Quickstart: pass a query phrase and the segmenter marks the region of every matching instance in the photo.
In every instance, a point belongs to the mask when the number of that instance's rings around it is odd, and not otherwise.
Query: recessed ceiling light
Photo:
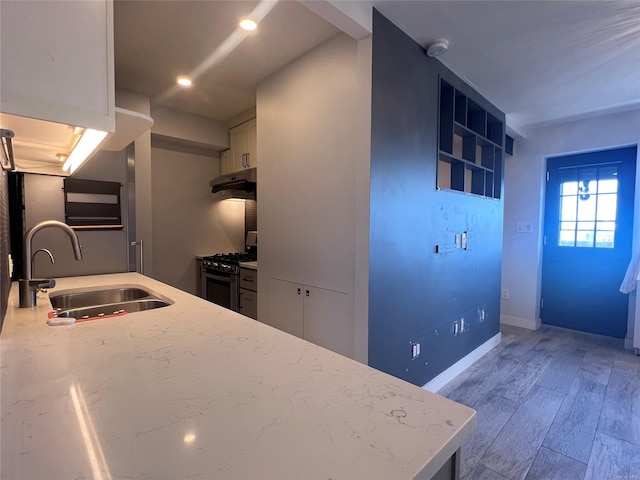
[[[182,86],[187,87],[191,86],[192,85],[192,81],[189,77],[183,76],[181,76],[177,78],[177,83]]]
[[[248,18],[244,19],[243,19],[239,22],[239,26],[243,29],[248,31],[252,31],[256,29],[257,28],[257,24],[254,20]]]

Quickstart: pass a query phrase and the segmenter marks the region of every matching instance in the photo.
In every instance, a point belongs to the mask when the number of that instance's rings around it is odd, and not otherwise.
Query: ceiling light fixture
[[[192,81],[189,77],[185,76],[181,76],[176,79],[178,84],[184,87],[189,87],[192,85]]]
[[[253,20],[249,18],[244,18],[246,19],[242,19],[239,23],[239,26],[243,29],[247,31],[252,31],[256,29],[257,27],[257,23]]]
[[[449,44],[448,40],[444,39],[439,39],[432,42],[427,45],[427,55],[431,57],[437,57],[445,53],[448,49]]]
[[[70,154],[63,166],[63,171],[70,171],[71,174],[94,152],[107,135],[107,132],[90,129],[86,129]]]

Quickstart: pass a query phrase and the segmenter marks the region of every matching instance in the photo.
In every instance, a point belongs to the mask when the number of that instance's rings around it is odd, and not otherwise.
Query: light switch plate
[[[532,222],[528,221],[517,221],[516,227],[516,231],[519,233],[529,233],[533,232],[533,227]]]

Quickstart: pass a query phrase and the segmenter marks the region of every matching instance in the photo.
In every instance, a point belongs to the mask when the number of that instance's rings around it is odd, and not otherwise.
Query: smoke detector
[[[444,39],[439,39],[434,41],[427,45],[427,55],[431,57],[437,57],[445,53],[448,49],[449,44],[448,40]]]

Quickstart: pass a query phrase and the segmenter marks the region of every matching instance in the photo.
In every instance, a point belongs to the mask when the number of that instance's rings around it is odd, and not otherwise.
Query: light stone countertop
[[[256,261],[251,261],[249,262],[240,262],[239,266],[242,268],[246,268],[256,270],[258,269],[258,262]]]
[[[128,283],[143,285],[176,301],[170,307],[52,328],[45,323],[50,305],[46,294],[39,294],[37,309],[19,309],[17,282],[13,286],[0,340],[1,404],[1,474],[3,479],[43,480],[92,478],[101,479],[383,479],[430,478],[474,430],[476,419],[473,410],[295,337],[138,274],[132,273],[58,279],[54,292],[69,288]]]

